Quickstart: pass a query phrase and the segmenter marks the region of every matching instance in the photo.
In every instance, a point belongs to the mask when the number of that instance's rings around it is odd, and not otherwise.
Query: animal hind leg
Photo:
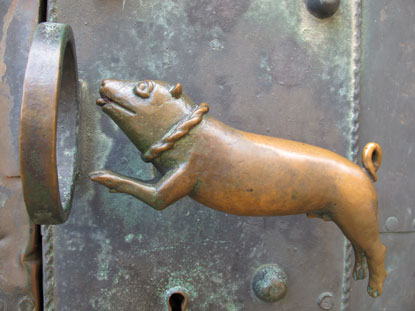
[[[367,261],[369,269],[369,277],[368,292],[370,296],[375,297],[380,296],[382,292],[383,288],[383,284],[385,279],[387,275],[387,271],[385,269],[384,264],[386,251],[386,247],[382,243],[379,237],[379,240],[366,250],[367,256]]]
[[[362,280],[366,278],[367,274],[367,263],[365,254],[363,250],[358,246],[354,243],[352,243],[353,250],[355,255],[355,259],[353,271],[353,276],[354,280]]]
[[[353,250],[355,255],[355,259],[353,271],[353,276],[354,280],[362,280],[366,278],[367,276],[367,263],[364,251],[357,245],[354,243],[352,243]],[[330,221],[331,217],[329,213],[325,212],[311,212],[306,214],[308,218],[320,218],[324,220],[325,221]]]
[[[366,258],[369,270],[369,279],[368,292],[371,297],[376,297],[381,295],[384,281],[387,275],[384,264],[386,248],[381,242],[378,228],[377,213],[377,208],[370,204],[369,205],[357,208],[354,206],[339,206],[332,218],[339,227],[356,248],[360,248],[366,255]]]

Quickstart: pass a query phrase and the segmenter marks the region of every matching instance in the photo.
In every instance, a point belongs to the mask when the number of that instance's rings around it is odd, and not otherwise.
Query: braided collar
[[[192,113],[173,127],[162,139],[151,146],[146,152],[142,153],[141,157],[145,162],[149,162],[161,155],[161,153],[172,148],[176,142],[184,136],[188,134],[191,129],[202,121],[203,117],[209,110],[209,105],[206,103],[202,103],[194,109]]]

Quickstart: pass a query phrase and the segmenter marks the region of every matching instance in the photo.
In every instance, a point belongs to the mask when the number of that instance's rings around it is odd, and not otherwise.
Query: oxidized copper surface
[[[181,83],[171,87],[167,82],[146,80],[140,82],[112,80],[103,80],[100,89],[101,98],[96,102],[112,118],[141,152],[144,161],[151,161],[162,175],[158,180],[146,182],[119,175],[110,171],[97,171],[90,174],[91,179],[108,187],[110,191],[130,194],[159,211],[187,195],[206,206],[231,214],[254,216],[269,216],[305,213],[310,217],[319,217],[325,220],[333,220],[352,243],[355,253],[354,279],[366,278],[365,265],[366,258],[370,274],[368,292],[374,298],[382,293],[383,283],[387,274],[384,266],[385,248],[379,237],[377,214],[377,196],[372,180],[376,180],[376,171],[380,166],[382,150],[377,143],[369,143],[363,152],[363,163],[367,173],[357,165],[341,156],[328,150],[298,142],[244,132],[228,126],[208,115],[209,106],[204,103],[198,106],[186,95],[182,93]]]
[[[76,150],[75,142],[78,105],[77,88],[77,73],[76,58],[73,34],[70,26],[56,23],[41,23],[35,33],[29,56],[23,89],[20,134],[19,140],[20,148],[20,158],[23,192],[27,210],[34,223],[41,224],[55,224],[64,222],[68,217],[71,204],[74,182],[74,162]]]

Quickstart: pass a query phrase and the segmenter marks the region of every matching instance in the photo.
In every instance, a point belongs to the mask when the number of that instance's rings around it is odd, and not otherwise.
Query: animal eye
[[[145,80],[138,83],[134,89],[135,93],[139,96],[143,98],[148,98],[154,87],[154,86],[153,82],[149,80]]]

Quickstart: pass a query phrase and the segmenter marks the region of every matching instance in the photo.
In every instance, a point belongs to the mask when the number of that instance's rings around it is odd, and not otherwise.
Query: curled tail
[[[379,144],[372,142],[370,142],[364,147],[362,157],[362,162],[364,167],[373,180],[374,182],[378,179],[377,178],[376,172],[380,166],[382,161],[382,150]]]

